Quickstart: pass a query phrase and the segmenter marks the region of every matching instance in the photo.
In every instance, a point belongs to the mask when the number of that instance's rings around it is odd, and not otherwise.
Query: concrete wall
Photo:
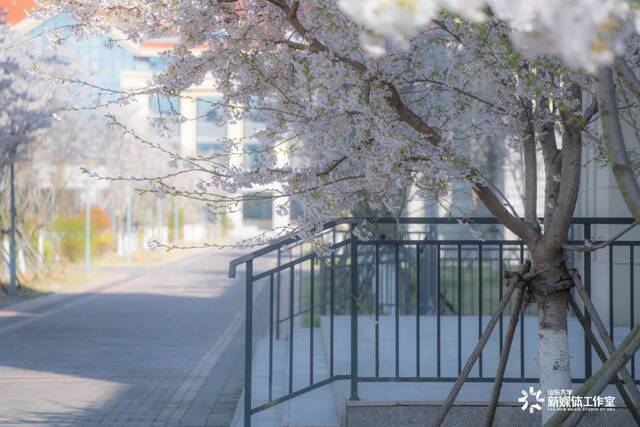
[[[346,407],[347,427],[388,427],[392,425],[396,427],[421,427],[433,424],[440,411],[440,402],[383,402],[361,401],[348,401]],[[520,406],[499,406],[496,411],[493,427],[525,427],[541,425],[541,417],[539,413],[532,414],[521,410]],[[486,402],[475,404],[470,402],[463,405],[456,405],[452,408],[442,426],[470,426],[481,425],[484,419],[486,411]],[[580,422],[580,426],[587,427],[616,426],[630,426],[635,424],[633,419],[627,410],[622,408],[618,408],[611,412],[595,412],[585,415]]]

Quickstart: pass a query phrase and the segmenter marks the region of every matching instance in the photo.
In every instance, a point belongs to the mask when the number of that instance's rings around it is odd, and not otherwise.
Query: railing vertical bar
[[[613,245],[609,245],[609,331],[612,343],[614,341],[614,331],[613,300],[614,296],[613,289],[613,271],[614,267],[613,262]]]
[[[520,333],[520,366],[521,378],[525,378],[525,357],[524,359],[525,343],[524,334],[525,330],[524,326],[525,320],[525,314],[523,310],[521,310]],[[523,244],[520,244],[520,263],[522,264],[524,261],[524,248]]]
[[[411,287],[410,272],[406,280],[402,281],[403,297],[403,302],[402,306],[408,315],[411,308]],[[404,253],[404,258],[408,260],[410,255],[410,248],[406,247],[401,248],[403,255]],[[410,264],[411,263],[407,262],[407,268],[409,269]]]
[[[387,255],[387,266],[386,270],[387,282],[387,293],[389,302],[387,304],[389,310],[393,310],[395,306],[395,299],[394,301],[395,295],[394,287],[395,285],[394,279],[395,273],[395,268],[393,268],[393,262],[390,255]],[[393,295],[394,297],[392,298],[391,295]],[[395,310],[394,313],[395,316]]]
[[[358,395],[358,244],[357,239],[352,226],[350,235],[351,241],[351,327],[351,381],[350,388],[351,393],[350,400],[359,400]]]
[[[253,303],[253,260],[246,261],[245,280],[245,365],[244,415],[244,426],[251,427],[252,394],[252,353],[253,349],[252,342],[252,325]]]
[[[274,335],[273,331],[274,319],[274,312],[273,308],[274,302],[274,278],[273,274],[270,275],[269,292],[269,377],[268,400],[271,401],[273,396],[272,397],[273,381],[273,343]]]
[[[462,261],[461,263],[462,255],[462,249],[460,243],[457,246],[457,285],[458,291],[457,312],[457,333],[458,343],[457,348],[458,370],[458,374],[460,374],[462,367],[462,348],[461,344],[462,340]]]
[[[630,307],[630,327],[631,331],[635,326],[634,311],[634,252],[634,247],[631,243],[630,248],[630,257],[629,261],[630,265],[630,297],[629,301]],[[635,355],[631,359],[631,375],[635,380]]]
[[[400,281],[400,270],[399,249],[399,245],[395,245],[395,373],[396,377],[399,377],[399,368],[400,364],[399,357],[400,348],[399,347],[399,323],[400,301],[399,297]]]
[[[330,289],[330,353],[330,377],[334,377],[334,326],[335,304],[335,252],[331,252]]]
[[[479,270],[478,309],[478,340],[482,335],[482,317],[483,303],[482,305],[483,291],[483,247],[480,243],[478,249]],[[483,352],[480,352],[478,363],[479,363],[479,377],[483,377]]]
[[[586,292],[590,297],[591,293],[591,252],[584,252],[584,284]],[[585,332],[584,342],[585,362],[585,379],[591,377],[592,373],[592,354],[591,345],[588,338],[588,336]],[[590,241],[591,237],[591,224],[584,224],[584,237],[585,241]],[[589,313],[585,309],[585,318],[588,328],[591,329],[591,319]]]
[[[375,376],[379,378],[379,302],[380,304],[379,296],[380,292],[379,281],[379,251],[380,247],[377,243],[375,246]]]
[[[345,313],[350,306],[351,299],[350,296],[350,286],[342,286],[343,297],[341,301],[342,306]]]
[[[289,295],[290,299],[289,310],[289,378],[289,393],[292,393],[293,389],[293,362],[294,328],[294,293],[295,275],[294,266],[292,265],[290,269],[290,290]]]
[[[319,259],[320,275],[320,293],[319,291],[320,297],[320,316],[326,316],[327,296],[327,291],[326,268],[326,258]]]
[[[420,245],[416,245],[416,377],[420,377],[420,300],[421,296],[420,293],[421,288],[420,265]]]
[[[299,293],[298,294],[298,311],[302,311],[302,293],[304,281],[303,280],[303,269],[301,264],[298,270]],[[300,243],[300,249],[299,258],[302,258],[304,255],[304,244]]]
[[[310,380],[309,384],[313,386],[314,368],[314,300],[315,268],[315,257],[312,257],[310,261],[310,326],[309,324],[310,332],[310,358],[309,362],[310,370]]]
[[[437,310],[436,315],[436,339],[437,377],[440,378],[441,376],[441,297],[442,299],[441,290],[441,247],[438,243],[436,247],[437,253],[436,257],[437,259],[437,279],[436,288],[437,286],[436,307]]]
[[[504,275],[504,271],[503,245],[499,243],[498,247],[499,253],[499,301],[501,301],[503,297]],[[503,316],[501,313],[499,320],[499,351],[502,355],[504,334],[503,329]]]
[[[277,271],[277,290],[276,295],[277,293],[276,304],[276,339],[279,340],[280,338],[280,309],[281,287],[281,271]],[[281,248],[278,248],[277,253],[277,267],[281,267]]]

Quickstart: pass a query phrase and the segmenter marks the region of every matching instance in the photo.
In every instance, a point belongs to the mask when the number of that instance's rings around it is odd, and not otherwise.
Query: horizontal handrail
[[[311,253],[304,256],[298,258],[294,260],[280,265],[271,269],[258,274],[253,276],[253,281],[257,281],[261,279],[285,270],[297,265],[313,259],[317,257],[317,253]],[[329,247],[329,249],[339,249],[340,247],[348,245],[350,243],[350,239],[345,240]]]
[[[235,278],[237,266],[259,257],[267,254],[288,245],[301,241],[300,237],[294,234],[290,234],[268,245],[253,252],[231,260],[229,264],[229,278]],[[322,230],[319,232],[323,232],[338,225],[335,221],[332,221],[324,224]]]
[[[356,225],[365,222],[373,224],[417,224],[450,225],[462,223],[486,225],[498,225],[502,224],[496,218],[490,217],[448,217],[444,218],[440,217],[402,217],[397,218],[389,217],[377,218],[365,217],[344,217],[325,223],[319,232],[323,232],[339,225]],[[231,260],[229,264],[229,278],[235,278],[238,265],[242,264],[279,249],[285,246],[298,242],[302,240],[299,236],[292,234],[277,240],[276,241],[253,252]],[[577,217],[572,219],[572,224],[579,225],[583,224],[600,225],[628,225],[633,223],[635,219],[628,217]]]

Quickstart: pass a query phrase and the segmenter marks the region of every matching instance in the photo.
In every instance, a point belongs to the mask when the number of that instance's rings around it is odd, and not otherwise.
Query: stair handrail
[[[378,218],[374,217],[341,217],[323,224],[322,229],[317,233],[319,234],[338,225],[356,225],[364,222],[382,224],[440,224],[444,225],[449,224],[468,223],[486,225],[500,224],[496,218],[492,217],[399,217],[382,217]],[[295,233],[291,233],[253,252],[231,260],[229,264],[229,278],[235,278],[237,267],[242,264],[291,244],[301,241],[303,239]],[[631,224],[634,219],[626,217],[598,218],[577,217],[572,219],[572,224]]]

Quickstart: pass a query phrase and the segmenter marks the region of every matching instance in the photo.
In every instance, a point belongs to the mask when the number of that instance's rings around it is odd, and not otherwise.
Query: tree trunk
[[[545,298],[544,302],[538,302],[539,314],[539,324],[538,361],[540,381],[540,386],[543,396],[547,396],[549,390],[572,390],[570,368],[567,329],[567,311],[568,291],[562,291]],[[549,419],[553,414],[546,410],[546,405],[543,405],[543,422]]]
[[[555,390],[572,389],[567,329],[567,318],[569,299],[569,291],[557,289],[559,283],[569,280],[570,277],[564,263],[562,254],[559,250],[556,256],[541,258],[538,263],[534,262],[537,271],[544,271],[533,285],[538,307],[538,362],[541,394],[546,398],[549,390]],[[547,405],[545,400],[542,412],[543,423],[555,414],[547,410]]]

